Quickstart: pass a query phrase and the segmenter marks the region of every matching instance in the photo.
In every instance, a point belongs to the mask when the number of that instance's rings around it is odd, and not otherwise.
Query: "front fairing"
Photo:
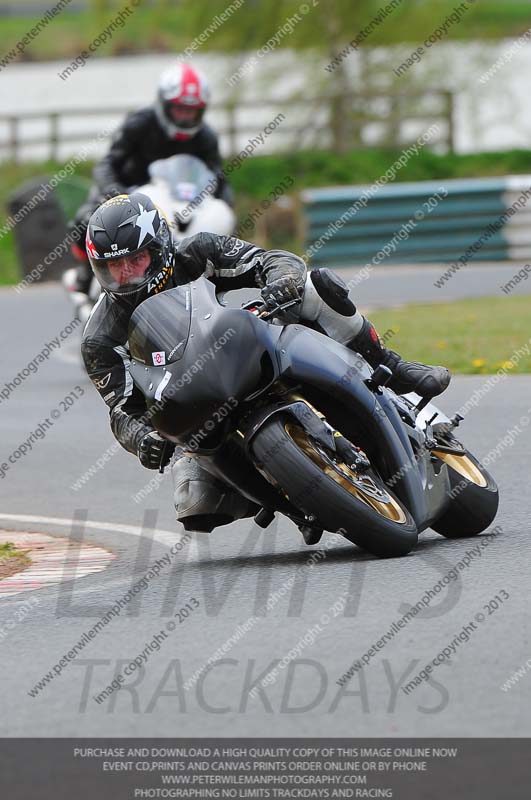
[[[129,328],[129,350],[134,361],[145,366],[164,366],[178,361],[183,357],[189,338],[192,314],[191,290],[189,284],[161,293],[144,302],[136,309],[131,318]]]
[[[267,324],[246,310],[221,307],[217,301],[213,283],[202,277],[190,284],[172,289],[148,299],[136,310],[131,321],[130,334],[136,346],[131,350],[132,360],[130,370],[134,381],[145,397],[152,424],[166,437],[176,442],[207,424],[207,430],[213,429],[218,408],[229,404],[234,408],[273,381],[278,373],[276,344],[283,328]],[[175,321],[168,312],[172,306],[175,313]],[[146,343],[143,347],[136,347],[138,341]],[[147,335],[146,330],[151,324],[153,329]],[[164,344],[157,351],[157,341]]]

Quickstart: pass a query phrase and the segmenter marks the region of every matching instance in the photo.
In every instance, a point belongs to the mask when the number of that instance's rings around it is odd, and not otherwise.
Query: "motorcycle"
[[[218,182],[216,175],[199,159],[191,155],[178,155],[153,162],[148,168],[150,179],[148,183],[138,187],[131,187],[127,193],[138,192],[148,195],[151,199],[164,213],[172,230],[173,237],[176,242],[200,232],[209,232],[221,235],[231,235],[236,227],[236,217],[231,207],[224,201],[213,196]],[[76,266],[65,271],[62,281],[64,287],[70,295],[78,317],[85,324],[100,294],[100,287],[95,278],[92,279],[88,296],[75,290],[77,283]]]
[[[317,544],[324,531],[336,532],[375,556],[389,557],[406,555],[417,543],[419,533],[430,527],[448,538],[474,536],[490,526],[498,509],[498,490],[492,477],[453,434],[462,417],[449,418],[435,406],[415,395],[397,396],[386,385],[392,374],[383,364],[373,371],[361,356],[320,333],[299,324],[280,325],[278,315],[298,301],[292,301],[271,312],[256,300],[234,309],[220,303],[213,284],[203,277],[145,300],[133,313],[129,326],[130,370],[135,385],[144,394],[151,423],[165,439],[180,445],[193,441],[196,455],[207,470],[257,505],[256,523],[265,529],[279,512],[298,525],[307,544]]]
[[[232,235],[236,226],[236,217],[231,207],[224,201],[213,196],[218,183],[217,176],[196,156],[182,154],[153,162],[149,167],[150,181],[134,190],[148,195],[155,204],[164,211],[172,229],[174,240],[177,241],[200,232],[209,232],[221,235]]]

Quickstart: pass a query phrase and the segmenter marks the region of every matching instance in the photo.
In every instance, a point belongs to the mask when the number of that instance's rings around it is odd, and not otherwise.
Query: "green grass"
[[[14,233],[9,233],[0,240],[0,285],[9,285],[16,284],[20,279],[17,254],[16,253],[14,237]]]
[[[15,550],[14,546],[10,543],[6,543],[4,544],[0,544],[0,559],[6,558],[11,556]]]
[[[351,151],[343,155],[325,151],[296,151],[285,154],[258,156],[245,160],[240,169],[229,175],[236,192],[261,200],[284,176],[291,176],[295,182],[293,190],[331,185],[372,183],[384,173],[401,154],[398,150],[365,149]],[[396,182],[479,177],[524,173],[531,171],[531,150],[518,150],[460,155],[454,154],[438,155],[423,149],[418,156],[409,160],[406,166],[397,173]]]
[[[388,346],[397,351],[406,359],[447,366],[453,373],[472,374],[492,374],[507,364],[514,352],[529,343],[531,332],[529,321],[531,309],[531,295],[473,299],[445,304],[421,304],[371,313],[370,318],[381,333],[391,328],[396,332],[388,341]],[[510,374],[531,374],[531,357],[524,357],[510,370]]]
[[[123,28],[117,28],[110,40],[102,44],[91,58],[113,55],[128,55],[133,53],[177,51],[187,46],[190,38],[184,31],[190,28],[185,12],[171,9],[163,12],[140,8],[126,20]],[[121,3],[114,11],[99,15],[89,12],[74,13],[66,11],[54,18],[40,34],[26,46],[20,61],[57,60],[76,57],[107,28],[125,3]],[[31,29],[41,17],[3,17],[0,29],[0,54],[7,54]]]
[[[11,543],[0,544],[0,580],[4,577],[6,577],[24,569],[32,562],[27,554],[30,550],[24,551],[19,550]]]
[[[26,558],[26,553],[24,551],[17,550],[15,546],[11,543],[7,543],[3,544],[0,544],[0,565],[5,564],[9,559],[14,558],[19,558],[23,557]]]
[[[224,0],[205,5],[191,3],[173,4],[166,0],[148,8],[139,7],[126,20],[126,24],[114,32],[112,39],[101,46],[94,57],[147,52],[180,52],[206,29],[216,14],[222,12],[229,3]],[[106,28],[124,6],[123,0],[113,0],[108,10],[99,13],[63,11],[27,46],[22,56],[23,60],[37,60],[74,58]],[[301,6],[299,1],[260,0],[260,13],[257,18],[256,4],[248,2],[236,11],[231,19],[217,28],[200,47],[201,51],[233,51],[260,47]],[[531,24],[528,0],[511,0],[501,3],[497,0],[482,0],[464,16],[459,24],[450,26],[446,39],[473,39],[510,37],[522,34]],[[368,41],[369,45],[421,41],[439,25],[457,4],[454,0],[440,0],[435,6],[430,3],[414,3],[407,1],[393,13],[391,20],[374,30]],[[359,0],[355,4],[341,0],[330,0],[330,14],[337,8],[339,29],[345,32],[345,42],[371,21],[376,11],[386,4],[379,0]],[[324,0],[323,6],[308,14],[294,28],[292,34],[281,39],[279,47],[318,48],[324,51],[326,37],[323,33]],[[41,17],[3,17],[0,29],[0,54],[8,53],[28,32]]]

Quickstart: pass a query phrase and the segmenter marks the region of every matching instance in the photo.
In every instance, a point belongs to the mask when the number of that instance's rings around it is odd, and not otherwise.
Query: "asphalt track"
[[[308,566],[311,553],[292,524],[282,520],[265,532],[247,520],[192,539],[148,585],[82,649],[81,653],[33,697],[28,694],[62,657],[185,533],[174,521],[169,476],[139,504],[131,498],[154,476],[121,450],[77,492],[71,486],[113,443],[105,409],[80,368],[76,351],[78,338],[76,333],[0,405],[3,422],[0,465],[78,385],[86,391],[0,480],[1,528],[43,531],[99,544],[118,556],[105,572],[34,593],[40,601],[21,622],[7,630],[25,596],[3,600],[0,607],[2,690],[1,736],[201,736],[205,735],[284,736],[530,736],[531,671],[506,692],[499,687],[530,658],[529,587],[530,539],[528,506],[531,427],[520,420],[531,406],[531,377],[509,377],[486,394],[461,426],[463,440],[482,458],[518,423],[522,431],[501,451],[491,468],[501,488],[501,506],[496,523],[503,532],[485,544],[466,569],[380,651],[341,689],[335,681],[414,604],[480,542],[476,540],[449,541],[428,530],[408,558],[378,561],[341,539],[328,537],[327,556]],[[71,309],[59,286],[41,286],[16,294],[11,290],[0,291],[2,342],[0,390],[71,320]],[[492,267],[456,275],[445,291],[429,288],[442,270],[430,267],[431,276],[408,270],[378,272],[357,288],[362,304],[373,305],[491,293],[512,276],[513,267]],[[461,641],[452,660],[435,668],[430,680],[406,695],[400,688],[443,649],[477,613],[486,615],[467,643]],[[140,672],[126,679],[127,685],[99,704],[94,699],[162,630],[166,635]],[[485,375],[456,378],[439,405],[452,414],[485,382]],[[294,648],[291,658],[258,696],[248,696],[253,681],[270,670]],[[186,690],[183,685],[226,642],[223,658]],[[296,573],[297,581],[265,612],[267,600]],[[510,595],[493,614],[483,607],[503,590]],[[231,644],[230,636],[256,614],[247,633]],[[174,614],[187,604],[194,608],[180,625]],[[334,617],[334,603],[348,593],[348,604]]]

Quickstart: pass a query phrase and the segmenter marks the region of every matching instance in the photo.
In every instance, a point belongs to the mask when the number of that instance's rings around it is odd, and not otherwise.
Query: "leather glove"
[[[265,286],[261,291],[262,297],[268,309],[273,310],[283,304],[292,300],[301,299],[302,292],[294,278],[290,277],[283,277],[275,280]]]
[[[163,439],[159,434],[153,431],[144,436],[140,442],[138,450],[138,457],[141,463],[145,468],[152,469],[162,469],[168,464],[175,449],[175,445],[167,440]]]

